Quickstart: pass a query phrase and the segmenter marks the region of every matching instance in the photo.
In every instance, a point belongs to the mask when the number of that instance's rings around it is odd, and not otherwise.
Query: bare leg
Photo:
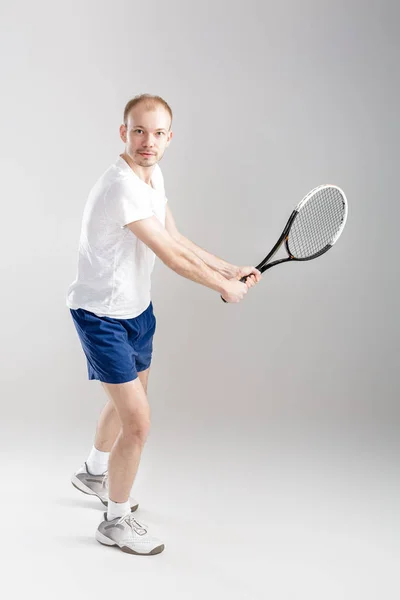
[[[148,378],[149,378],[150,366],[149,368],[143,371],[139,372],[138,373],[139,378],[143,386],[144,390],[147,396]]]
[[[121,429],[121,422],[107,387],[108,384],[101,382],[104,389],[109,397],[107,404],[104,407],[100,415],[97,426],[94,443],[95,448],[100,451],[106,452],[110,452],[114,444]],[[146,396],[150,367],[144,371],[138,373],[139,378],[143,386]]]
[[[110,453],[108,470],[109,478],[109,500],[120,503],[127,501],[137,472],[143,447],[147,437],[150,426],[150,408],[144,388],[139,377],[132,381],[120,384],[111,384],[103,383],[120,421],[120,430]]]

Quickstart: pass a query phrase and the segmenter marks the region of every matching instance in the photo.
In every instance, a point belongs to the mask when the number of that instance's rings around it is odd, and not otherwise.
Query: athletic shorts
[[[100,317],[89,311],[80,308],[70,310],[81,344],[87,360],[88,380],[96,379],[106,383],[123,383],[136,379],[139,372],[148,369],[151,362],[153,346],[153,338],[156,327],[156,319],[153,313],[153,306],[151,301],[148,308],[137,317],[129,319],[119,319],[108,317]]]

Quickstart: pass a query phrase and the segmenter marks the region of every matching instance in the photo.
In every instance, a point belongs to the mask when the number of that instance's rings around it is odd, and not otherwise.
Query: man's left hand
[[[252,266],[236,266],[233,271],[232,278],[240,279],[247,276],[246,282],[245,282],[248,288],[252,287],[258,283],[261,280],[262,276],[261,272]]]

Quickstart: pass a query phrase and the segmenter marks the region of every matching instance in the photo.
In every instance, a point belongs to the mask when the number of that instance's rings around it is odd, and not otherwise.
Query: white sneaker
[[[97,496],[105,506],[108,506],[108,474],[107,472],[101,475],[93,475],[89,473],[86,462],[85,462],[83,466],[74,474],[71,481],[74,487],[86,494]],[[134,498],[130,497],[129,499],[132,512],[138,509],[138,503]]]
[[[104,513],[104,521],[101,522],[95,534],[96,539],[102,544],[110,546],[117,546],[124,552],[133,554],[148,555],[152,555],[160,553],[164,550],[164,544],[159,540],[148,533],[147,526],[137,521],[131,512],[122,517],[118,517],[110,521],[107,521],[107,513]]]

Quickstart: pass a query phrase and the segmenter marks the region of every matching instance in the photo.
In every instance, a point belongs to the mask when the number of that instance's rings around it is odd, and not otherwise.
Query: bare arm
[[[137,237],[153,250],[154,253],[171,269],[180,275],[214,290],[222,294],[226,291],[227,279],[207,265],[203,260],[188,248],[172,237],[166,229],[156,217],[154,216],[130,223],[126,225],[134,234]]]
[[[203,249],[187,238],[180,233],[177,228],[168,203],[166,206],[166,228],[172,237],[195,254],[211,268],[219,273],[226,278],[229,279],[236,277],[239,271],[239,267],[231,264]]]
[[[225,261],[222,259],[210,253],[197,245],[189,239],[180,234],[178,240],[182,244],[193,252],[206,263],[209,267],[218,272],[223,276],[228,279],[236,277],[238,273],[238,267]]]

